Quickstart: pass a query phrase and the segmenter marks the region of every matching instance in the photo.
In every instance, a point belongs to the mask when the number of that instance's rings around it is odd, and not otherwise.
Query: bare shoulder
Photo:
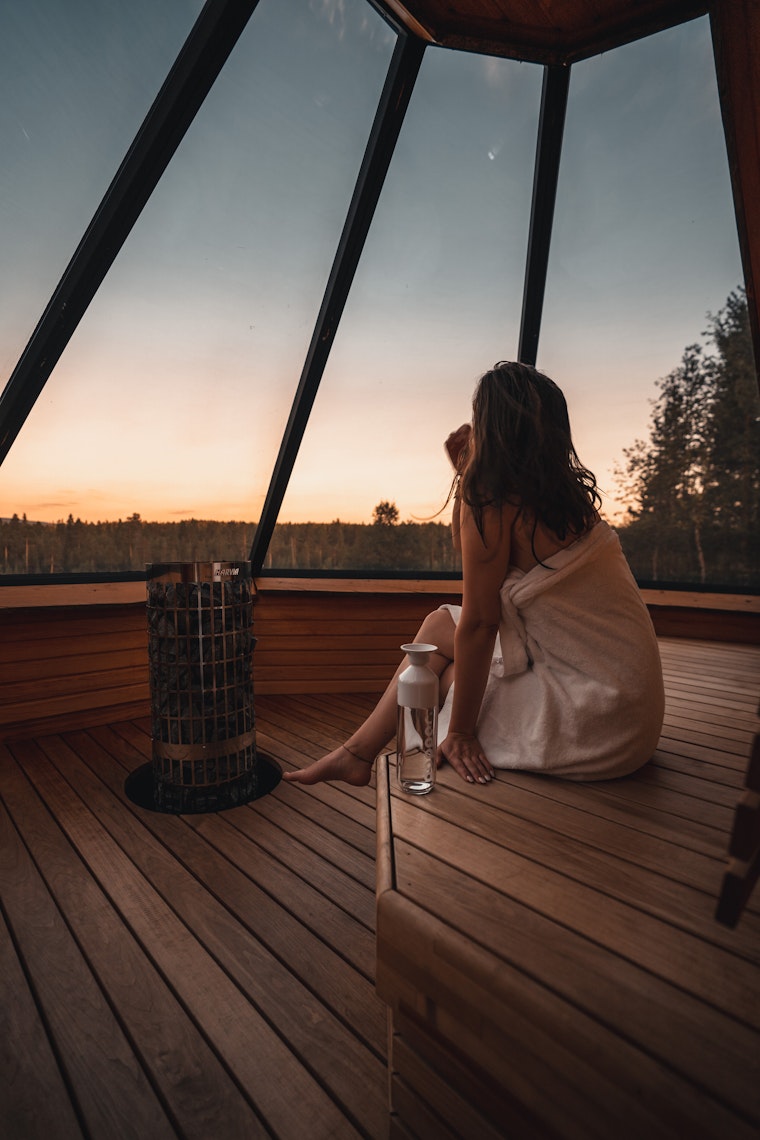
[[[460,519],[461,536],[471,558],[482,563],[509,557],[515,521],[519,513],[519,508],[508,504],[498,506],[484,506],[477,522],[471,508],[467,504],[462,504]]]
[[[513,523],[511,538],[511,565],[526,572],[578,540],[578,534],[567,534],[563,540],[542,524],[535,524],[523,514],[518,514]]]

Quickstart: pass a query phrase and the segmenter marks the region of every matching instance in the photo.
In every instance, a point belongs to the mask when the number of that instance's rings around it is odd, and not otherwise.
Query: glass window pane
[[[670,486],[664,500],[679,507],[671,530],[664,509],[649,515],[659,539],[625,530],[627,500],[614,470],[627,467],[625,451],[642,439],[641,457],[652,456],[651,432],[652,400],[659,397],[658,381],[680,367],[685,347],[701,341],[710,313],[717,313],[743,279],[708,24],[705,17],[573,66],[538,364],[562,386],[568,396],[577,449],[605,491],[605,514],[620,525],[621,537],[639,579],[717,583],[746,582],[738,571],[713,560],[718,549],[704,526],[702,539],[707,565],[700,565],[699,542],[694,532],[695,513],[706,508],[695,469],[681,475],[693,488]],[[671,454],[694,458],[698,420],[692,417],[689,430],[672,439]],[[708,355],[715,352],[709,340],[703,345]]]
[[[202,0],[132,0],[127,4],[106,0],[25,0],[0,6],[0,154],[0,360],[0,384],[7,380],[114,174],[202,8]]]
[[[478,376],[497,360],[515,355],[517,348],[542,68],[431,48],[427,50],[364,253],[275,530],[266,566],[271,568],[451,571],[456,565],[447,526],[451,511],[441,513],[452,475],[442,444],[449,432],[471,417],[471,396]],[[399,525],[373,525],[373,508],[386,501],[397,509]],[[329,522],[342,519],[343,529],[292,525]]]
[[[240,40],[39,399],[0,472],[1,515],[26,513],[30,520],[127,520],[138,514],[144,522],[133,542],[123,529],[100,544],[96,530],[88,531],[87,554],[35,557],[28,570],[140,569],[147,560],[246,557],[280,442],[393,49],[395,36],[364,0],[337,5],[312,5],[306,0],[261,0]],[[247,521],[244,527],[214,532],[178,520]]]

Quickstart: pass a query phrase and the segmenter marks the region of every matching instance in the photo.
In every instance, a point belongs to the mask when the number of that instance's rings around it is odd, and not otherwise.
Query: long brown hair
[[[601,501],[593,473],[582,465],[573,445],[565,396],[552,380],[531,366],[506,361],[500,362],[482,376],[474,393],[472,431],[469,443],[459,461],[458,493],[471,510],[482,537],[485,506],[517,505],[535,532],[539,522],[562,541],[569,535],[580,536],[594,524]]]

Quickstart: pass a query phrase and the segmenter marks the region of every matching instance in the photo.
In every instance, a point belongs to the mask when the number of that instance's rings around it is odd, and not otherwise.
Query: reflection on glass
[[[0,472],[0,516],[27,515],[29,520],[114,523],[114,532],[89,532],[79,565],[68,547],[39,553],[42,570],[134,569],[169,558],[238,558],[249,550],[254,526],[263,500],[394,46],[393,32],[362,0],[336,5],[261,0],[238,44],[44,390]],[[189,519],[247,520],[239,531],[201,530]],[[126,536],[127,519],[140,532],[133,542]]]
[[[606,492],[605,513],[623,524],[633,471],[621,480],[614,473],[631,465],[624,452],[641,439],[640,459],[652,454],[652,400],[658,396],[657,382],[681,367],[685,348],[701,340],[710,313],[717,313],[741,281],[741,269],[708,24],[706,19],[692,22],[573,66],[538,364],[564,388],[570,406],[578,452]],[[683,469],[681,490],[671,484],[664,500],[680,503],[675,530],[665,535],[665,513],[659,510],[654,525],[659,532],[661,555],[653,558],[655,542],[646,555],[623,539],[639,578],[696,582],[745,582],[738,569],[711,562],[694,531],[693,514],[701,489]],[[698,424],[693,418],[672,443],[691,463]],[[666,560],[662,549],[681,550],[677,560]]]
[[[202,0],[133,0],[128,4],[115,4],[106,0],[26,0],[22,3],[4,3],[0,9],[0,68],[3,96],[0,108],[0,267],[0,387],[7,380],[119,164],[152,103],[202,7]]]
[[[453,475],[442,445],[449,432],[471,417],[471,396],[479,375],[496,361],[516,354],[542,72],[540,67],[429,48],[422,67],[352,291],[273,536],[266,568],[452,571],[457,566],[446,524],[450,513],[440,514]],[[384,503],[396,509],[397,517],[375,516]],[[331,530],[302,525],[332,521]]]

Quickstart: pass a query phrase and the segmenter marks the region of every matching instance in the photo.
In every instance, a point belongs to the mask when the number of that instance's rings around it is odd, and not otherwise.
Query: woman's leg
[[[326,780],[341,780],[357,786],[365,785],[370,781],[372,765],[377,755],[395,735],[397,714],[397,679],[408,664],[406,657],[375,707],[364,722],[348,739],[345,744],[304,769],[283,773],[283,780],[311,785]],[[435,644],[439,651],[430,655],[428,666],[440,676],[445,675],[449,685],[454,652],[454,623],[448,610],[436,610],[425,618],[415,638],[415,642]]]

